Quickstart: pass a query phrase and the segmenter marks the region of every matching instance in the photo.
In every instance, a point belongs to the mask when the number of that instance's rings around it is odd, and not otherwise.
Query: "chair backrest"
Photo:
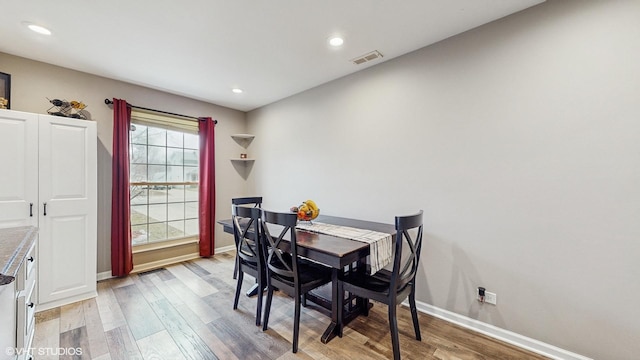
[[[393,268],[393,273],[391,281],[391,288],[400,291],[410,283],[413,283],[418,269],[423,233],[423,212],[421,209],[417,214],[406,216],[395,216],[396,237],[395,242],[395,252]]]
[[[254,204],[254,207],[259,208],[262,206],[262,197],[242,197],[240,198],[232,198],[232,205],[243,205]]]
[[[266,265],[269,270],[285,280],[290,280],[292,284],[297,281],[298,277],[297,260],[297,243],[295,227],[297,223],[297,213],[290,213],[274,212],[262,210],[260,218],[260,233],[262,237],[261,242],[266,259],[265,258]],[[272,235],[269,228],[269,224],[273,224],[282,226],[277,236]],[[283,242],[290,241],[290,249],[285,248]]]
[[[260,209],[247,207],[236,205],[232,205],[232,218],[234,239],[238,256],[247,262],[259,264],[263,263],[261,250],[259,245],[256,240],[259,239],[259,227],[258,220],[260,216]]]

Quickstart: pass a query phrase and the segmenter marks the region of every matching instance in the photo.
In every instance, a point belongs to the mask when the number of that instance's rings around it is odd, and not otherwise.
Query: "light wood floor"
[[[347,326],[343,338],[336,338],[327,344],[320,343],[321,334],[329,323],[329,318],[310,307],[302,309],[299,352],[291,353],[293,301],[279,292],[274,298],[268,331],[264,332],[254,324],[255,299],[241,295],[238,311],[232,309],[235,282],[232,278],[235,253],[223,253],[208,259],[201,259],[183,263],[148,273],[98,282],[98,297],[38,313],[34,343],[35,359],[166,359],[170,360],[187,359],[386,359],[392,358],[386,307],[375,302],[369,317],[359,317]],[[402,359],[545,359],[539,356],[424,314],[420,314],[422,342],[415,341],[409,310],[404,307],[398,310]],[[81,349],[82,356],[70,356],[59,350],[47,353],[47,349]],[[243,291],[251,286],[253,279],[246,275]]]

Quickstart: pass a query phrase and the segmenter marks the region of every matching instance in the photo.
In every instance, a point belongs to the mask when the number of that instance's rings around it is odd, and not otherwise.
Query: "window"
[[[198,135],[190,132],[146,124],[135,123],[131,125],[130,138],[130,189],[132,245],[141,245],[156,242],[198,236],[199,142]]]

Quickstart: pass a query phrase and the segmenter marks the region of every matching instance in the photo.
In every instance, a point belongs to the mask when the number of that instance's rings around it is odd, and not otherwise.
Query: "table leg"
[[[369,315],[369,310],[372,306],[368,299],[357,297],[356,302],[358,310],[362,315],[367,316]],[[357,269],[356,267],[355,271],[365,272],[367,267],[366,266],[366,258],[361,258],[358,262]]]
[[[331,315],[331,322],[323,334],[321,338],[322,343],[326,344],[339,333],[340,327],[338,321],[338,312],[342,310],[342,301],[339,300],[340,295],[338,289],[338,273],[339,269],[333,268],[332,271],[332,297],[331,308],[332,306]]]

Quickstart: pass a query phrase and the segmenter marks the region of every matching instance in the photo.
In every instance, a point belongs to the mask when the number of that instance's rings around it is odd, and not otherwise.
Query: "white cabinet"
[[[38,115],[34,114],[16,112],[7,110],[0,110],[0,165],[3,171],[0,171],[0,227],[4,228],[30,225],[37,226],[38,196]]]
[[[14,359],[14,354],[12,349],[16,348],[16,321],[17,317],[16,310],[16,306],[17,302],[16,297],[16,291],[12,283],[7,285],[0,286],[0,306],[2,307],[3,319],[0,323],[0,351],[0,360],[5,360]]]
[[[37,289],[38,311],[85,299],[96,295],[97,227],[97,141],[96,124],[91,121],[5,110],[0,110],[0,163],[4,171],[0,175],[0,228],[30,225],[39,227],[38,252],[39,256]]]
[[[0,307],[2,311],[2,321],[0,321],[0,348],[4,351],[0,352],[0,359],[14,359],[23,360],[32,358],[30,352],[35,331],[35,290],[37,285],[36,276],[36,244],[37,230],[32,225],[12,228],[0,229]]]

